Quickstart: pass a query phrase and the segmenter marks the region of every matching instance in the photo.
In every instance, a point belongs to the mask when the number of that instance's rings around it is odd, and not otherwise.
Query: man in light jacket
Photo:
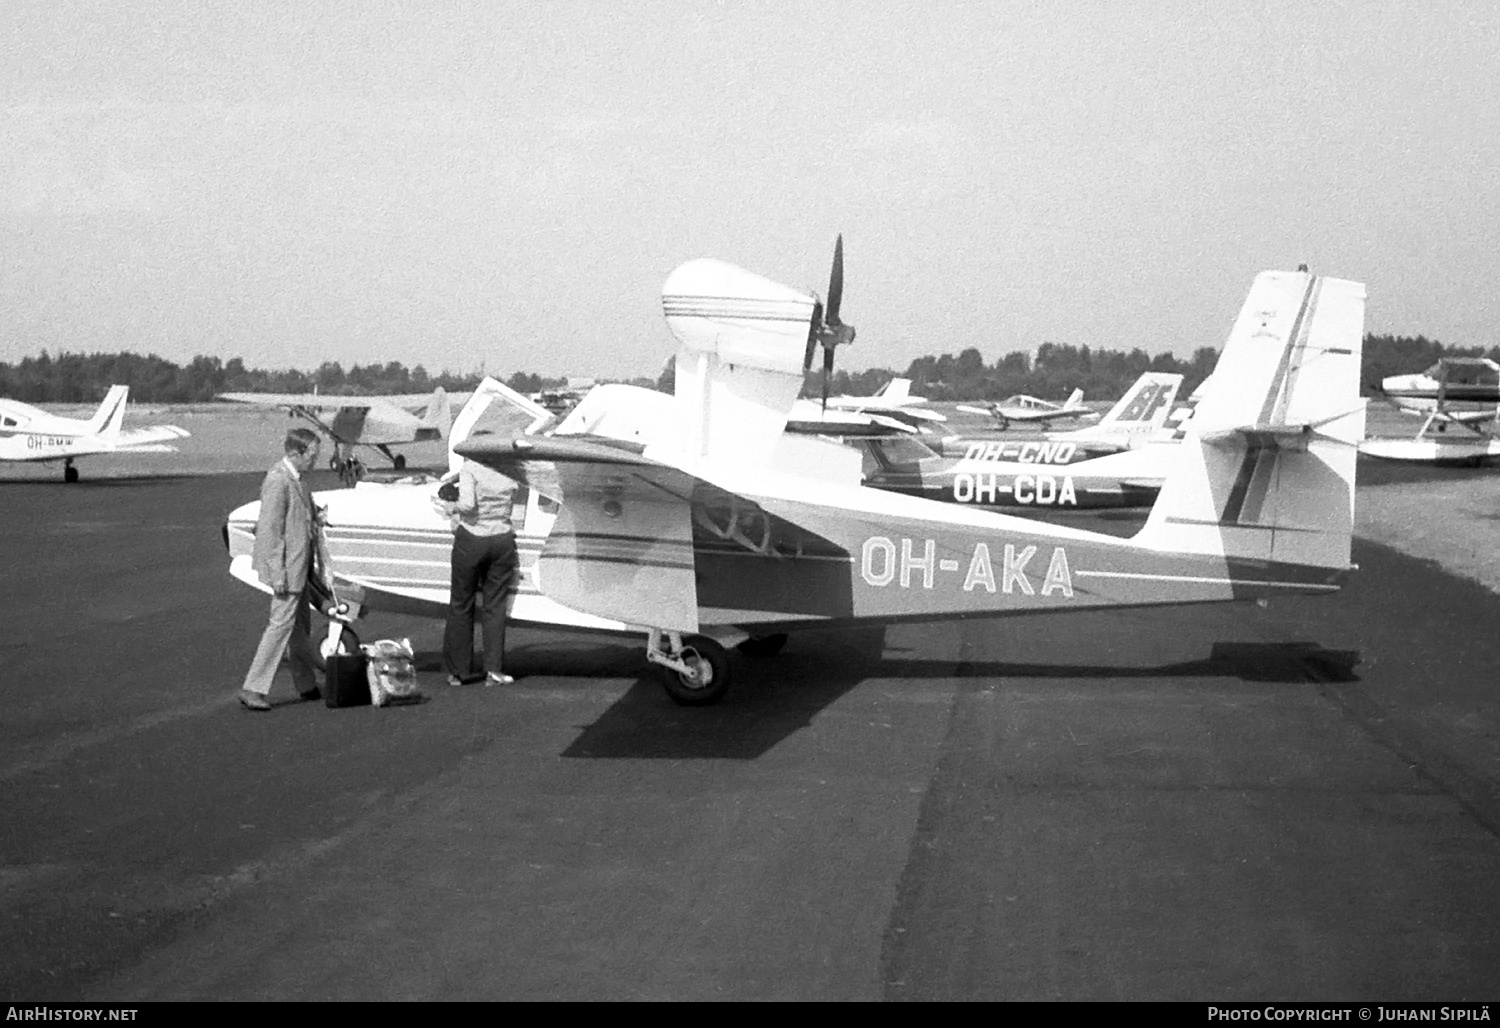
[[[319,699],[315,676],[316,656],[310,637],[309,583],[318,542],[317,513],[304,477],[317,463],[320,441],[315,431],[295,427],[286,435],[283,459],[271,468],[264,479],[253,551],[253,570],[273,592],[268,622],[239,694],[240,704],[250,711],[271,711],[267,698],[283,653],[289,646],[292,680],[303,700]]]

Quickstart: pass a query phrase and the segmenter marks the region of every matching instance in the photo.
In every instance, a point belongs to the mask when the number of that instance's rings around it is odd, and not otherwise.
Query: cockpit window
[[[917,463],[924,459],[934,456],[934,451],[918,440],[907,436],[881,438],[876,443],[886,461],[894,465],[908,465]]]

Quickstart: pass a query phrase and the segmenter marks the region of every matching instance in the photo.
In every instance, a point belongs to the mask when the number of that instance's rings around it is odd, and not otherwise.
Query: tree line
[[[0,395],[30,403],[83,403],[100,401],[112,383],[130,386],[131,399],[151,403],[206,402],[225,392],[317,393],[331,395],[427,393],[440,386],[449,391],[471,391],[483,377],[481,373],[459,374],[445,370],[434,376],[421,365],[410,368],[397,361],[352,366],[346,371],[338,361],[325,362],[312,372],[295,369],[269,370],[247,368],[238,356],[225,362],[216,356],[199,355],[183,366],[153,354],[143,356],[132,353],[63,353],[53,357],[45,351],[12,364],[0,362]],[[506,383],[524,394],[565,385],[567,380],[517,372]]]
[[[54,357],[45,352],[13,364],[0,362],[0,395],[30,403],[97,403],[113,383],[129,385],[132,399],[149,403],[205,402],[224,392],[320,393],[329,395],[423,393],[440,386],[449,391],[472,391],[482,373],[430,373],[421,365],[410,368],[398,361],[344,367],[337,361],[324,362],[313,371],[249,369],[241,359],[199,355],[183,366],[155,355],[62,353]],[[836,370],[830,381],[830,395],[870,395],[895,376],[911,378],[913,393],[934,400],[997,400],[1018,392],[1058,400],[1080,387],[1090,399],[1117,398],[1144,371],[1184,374],[1184,391],[1189,393],[1212,372],[1219,351],[1203,346],[1185,361],[1170,353],[1148,355],[1139,348],[1123,351],[1047,342],[1033,352],[1010,352],[988,365],[978,349],[970,347],[957,354],[917,357],[903,370],[873,368],[855,372]],[[1368,394],[1388,375],[1422,371],[1442,356],[1486,356],[1500,361],[1500,347],[1449,347],[1423,336],[1366,335],[1361,383]],[[532,393],[564,386],[567,380],[518,371],[504,381],[519,392]],[[631,383],[671,391],[673,381],[671,360],[657,379],[635,379]],[[812,397],[822,393],[821,372],[809,373],[802,393]]]
[[[925,356],[913,360],[904,371],[877,368],[856,372],[835,371],[830,382],[829,395],[869,395],[895,376],[912,379],[911,392],[935,400],[997,400],[1020,393],[1058,401],[1078,387],[1091,399],[1117,398],[1145,371],[1183,374],[1182,395],[1190,395],[1214,369],[1220,351],[1210,347],[1198,348],[1187,361],[1169,353],[1149,355],[1137,347],[1129,352],[1046,342],[1032,353],[1012,351],[988,366],[978,349],[970,347],[957,355]],[[1488,357],[1500,362],[1500,347],[1450,347],[1424,336],[1365,335],[1361,374],[1362,393],[1372,395],[1386,376],[1424,371],[1442,356]],[[809,373],[802,392],[806,396],[821,395],[821,372]]]

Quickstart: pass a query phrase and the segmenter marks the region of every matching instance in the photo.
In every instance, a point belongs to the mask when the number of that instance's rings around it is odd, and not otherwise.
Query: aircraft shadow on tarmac
[[[808,726],[816,714],[868,678],[979,678],[1130,679],[1172,677],[1229,677],[1251,682],[1355,682],[1359,652],[1330,650],[1312,642],[1269,643],[1217,642],[1206,658],[1155,666],[1124,666],[927,660],[885,656],[883,629],[864,629],[855,632],[815,632],[817,647],[799,646],[797,636],[784,653],[766,662],[737,657],[737,681],[721,706],[691,709],[675,706],[664,696],[657,672],[641,674],[626,694],[583,732],[562,754],[567,757],[617,759],[755,759],[798,730]],[[547,674],[564,673],[549,663]]]
[[[1500,472],[1500,465],[1488,465],[1478,468],[1424,464],[1416,462],[1392,461],[1362,456],[1358,462],[1356,483],[1358,487],[1417,482],[1451,481],[1457,479],[1468,479]]]
[[[1307,681],[1350,682],[1359,680],[1354,670],[1361,658],[1357,651],[1329,650],[1314,642],[1267,643],[1215,642],[1208,658],[1153,666],[1124,666],[990,662],[964,662],[956,665],[920,660],[885,659],[879,668],[882,674],[915,678],[935,676],[928,668],[938,669],[938,677],[963,677],[1120,679],[1170,677],[1228,677],[1250,682],[1294,683]]]

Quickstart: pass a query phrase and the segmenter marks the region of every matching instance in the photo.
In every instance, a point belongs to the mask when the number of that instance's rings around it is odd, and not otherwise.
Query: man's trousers
[[[270,690],[284,651],[290,647],[290,663],[293,683],[300,694],[317,689],[315,673],[317,656],[310,638],[311,609],[305,589],[302,593],[271,597],[269,619],[242,688],[265,696]]]

